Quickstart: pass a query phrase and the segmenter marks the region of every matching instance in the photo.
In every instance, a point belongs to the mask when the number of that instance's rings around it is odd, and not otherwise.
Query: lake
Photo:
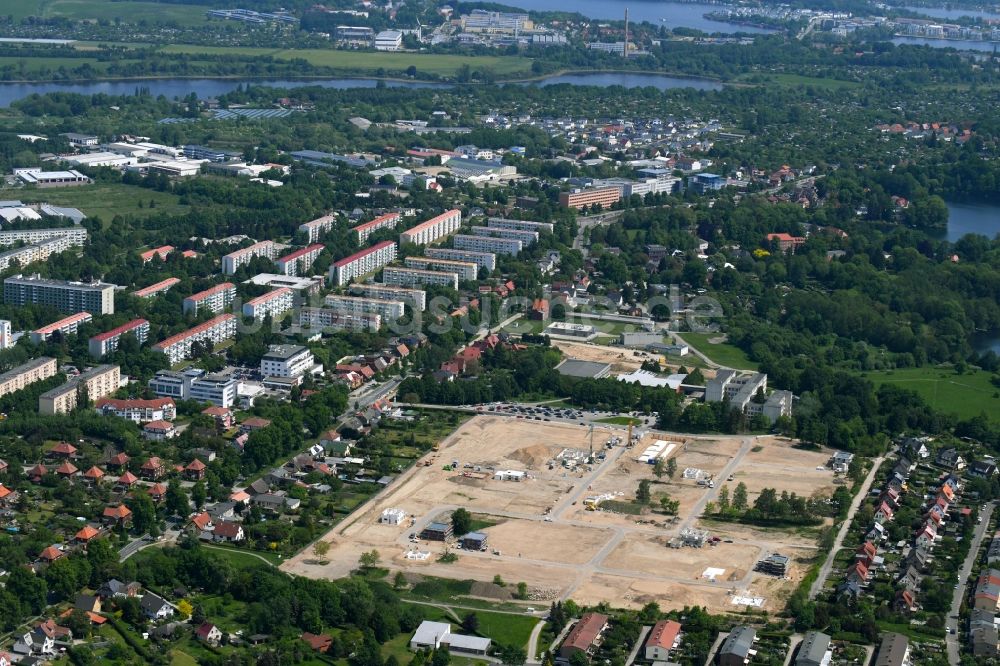
[[[974,18],[1000,18],[998,14],[986,11],[954,8],[936,7],[902,7],[904,9],[933,18],[953,20],[964,16]]]
[[[743,26],[704,18],[704,14],[725,9],[726,5],[720,5],[668,2],[658,2],[654,0],[575,0],[571,3],[564,0],[506,0],[505,4],[532,11],[569,11],[578,13],[592,19],[605,20],[623,20],[626,6],[629,10],[629,22],[648,22],[670,28],[683,27],[697,29],[707,33],[734,33],[739,32],[760,34],[775,32],[767,29]]]
[[[616,85],[631,88],[651,86],[663,90],[678,88],[692,88],[700,90],[723,90],[723,85],[715,81],[699,79],[673,77],[655,74],[638,73],[595,72],[587,73],[566,74],[548,77],[539,81],[530,83],[533,85],[545,86],[561,84],[600,86],[612,86]]]
[[[995,49],[1000,50],[1000,43],[984,41],[958,40],[952,40],[917,37],[894,37],[891,42],[898,45],[924,45],[939,48],[953,48],[961,50],[967,50],[991,52]]]
[[[948,203],[949,216],[947,232],[943,236],[947,241],[954,242],[964,235],[972,233],[981,234],[991,238],[1000,233],[1000,207],[986,204],[970,204]]]

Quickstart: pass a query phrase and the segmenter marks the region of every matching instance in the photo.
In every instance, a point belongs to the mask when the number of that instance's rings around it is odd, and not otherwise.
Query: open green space
[[[32,74],[44,70],[55,70],[61,67],[68,69],[89,65],[99,72],[105,72],[108,63],[100,61],[96,58],[44,57],[32,57],[27,52],[25,57],[6,56],[0,57],[0,68],[15,66],[19,73]]]
[[[534,627],[540,620],[528,616],[494,612],[477,612],[479,623],[478,633],[488,637],[496,643],[507,645],[526,646],[531,633]]]
[[[731,368],[753,370],[758,369],[758,365],[750,359],[743,350],[731,344],[724,342],[713,343],[709,341],[720,337],[722,333],[703,333],[685,332],[680,335],[688,344],[702,353],[716,363]]]
[[[28,16],[39,16],[45,18],[62,17],[77,20],[89,19],[114,21],[119,20],[129,23],[196,25],[207,22],[205,5],[174,4],[154,2],[138,2],[123,0],[113,2],[109,0],[10,0],[4,3],[3,14],[12,14],[16,20]]]
[[[419,71],[448,76],[455,75],[464,64],[475,71],[489,70],[498,75],[525,73],[530,69],[531,59],[523,57],[485,56],[469,56],[442,54],[386,53],[325,49],[280,49],[245,47],[218,47],[174,44],[165,46],[159,52],[169,54],[224,56],[270,56],[277,60],[288,61],[301,58],[313,65],[354,71],[375,72],[380,69],[402,71],[413,65]]]
[[[159,213],[179,214],[187,211],[187,206],[179,204],[179,197],[173,194],[120,183],[98,183],[77,187],[15,190],[4,191],[2,197],[12,199],[19,199],[27,203],[44,202],[59,206],[76,207],[90,217],[100,217],[105,226],[117,215],[130,215],[143,217]],[[150,201],[155,203],[154,207],[150,207]]]
[[[768,75],[766,78],[769,84],[793,87],[798,86],[808,86],[819,89],[828,90],[840,90],[859,87],[861,84],[857,82],[844,80],[818,77],[813,77],[794,74],[789,74],[779,73]]]
[[[173,650],[169,653],[171,666],[197,666],[198,663],[196,659],[190,655],[180,650]]]
[[[241,567],[257,566],[265,564],[269,564],[273,566],[281,565],[282,559],[278,554],[264,551],[252,551],[216,545],[205,545],[204,547],[210,550],[215,554],[231,562],[234,566]]]
[[[954,414],[961,418],[970,418],[985,413],[996,421],[1000,412],[1000,389],[991,383],[991,374],[984,371],[970,371],[963,374],[958,374],[950,368],[935,368],[926,367],[901,369],[891,371],[862,373],[862,376],[872,381],[877,385],[888,384],[916,391],[933,409]]]

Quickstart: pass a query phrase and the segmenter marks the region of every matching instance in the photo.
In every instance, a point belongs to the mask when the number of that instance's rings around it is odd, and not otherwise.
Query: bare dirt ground
[[[831,454],[826,450],[814,451],[794,448],[791,442],[775,438],[763,447],[761,451],[749,453],[736,473],[733,483],[745,482],[751,501],[765,487],[773,488],[806,497],[830,497],[835,489],[832,470],[826,466]]]
[[[552,340],[552,345],[562,351],[568,357],[581,360],[612,364],[612,374],[631,372],[640,368],[643,362],[649,360],[659,361],[662,366],[664,358],[661,354],[652,353],[623,347],[584,343],[565,340]],[[715,370],[707,368],[702,368],[703,377],[710,378],[715,377]],[[665,369],[675,370],[680,367],[683,364],[668,364]],[[692,362],[685,367],[692,369],[694,362],[692,358]]]

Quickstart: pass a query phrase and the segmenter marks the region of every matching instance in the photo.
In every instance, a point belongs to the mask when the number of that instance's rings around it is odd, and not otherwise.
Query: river
[[[645,21],[670,28],[682,27],[697,29],[707,33],[734,33],[739,32],[761,34],[775,32],[772,30],[738,25],[704,18],[704,14],[725,9],[725,5],[664,2],[653,0],[575,0],[571,3],[564,0],[506,0],[504,4],[532,11],[569,11],[579,13],[591,19],[608,20],[623,20],[626,7],[628,8],[630,21],[639,22]]]

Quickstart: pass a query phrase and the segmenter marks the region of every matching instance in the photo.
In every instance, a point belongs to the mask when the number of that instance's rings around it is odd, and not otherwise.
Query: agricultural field
[[[961,418],[970,418],[985,414],[996,420],[1000,411],[1000,387],[995,386],[991,381],[992,375],[984,371],[969,371],[960,375],[950,368],[925,368],[898,369],[890,371],[861,373],[863,377],[878,385],[887,384],[916,391],[933,409],[954,414]]]
[[[8,3],[10,7],[4,9],[3,13],[13,15],[15,20],[30,16],[39,16],[43,18],[63,17],[74,20],[89,19],[114,21],[118,19],[131,23],[167,24],[174,23],[187,26],[207,23],[204,5],[171,4],[154,2],[142,2],[123,0],[113,2],[109,0],[18,0]]]

